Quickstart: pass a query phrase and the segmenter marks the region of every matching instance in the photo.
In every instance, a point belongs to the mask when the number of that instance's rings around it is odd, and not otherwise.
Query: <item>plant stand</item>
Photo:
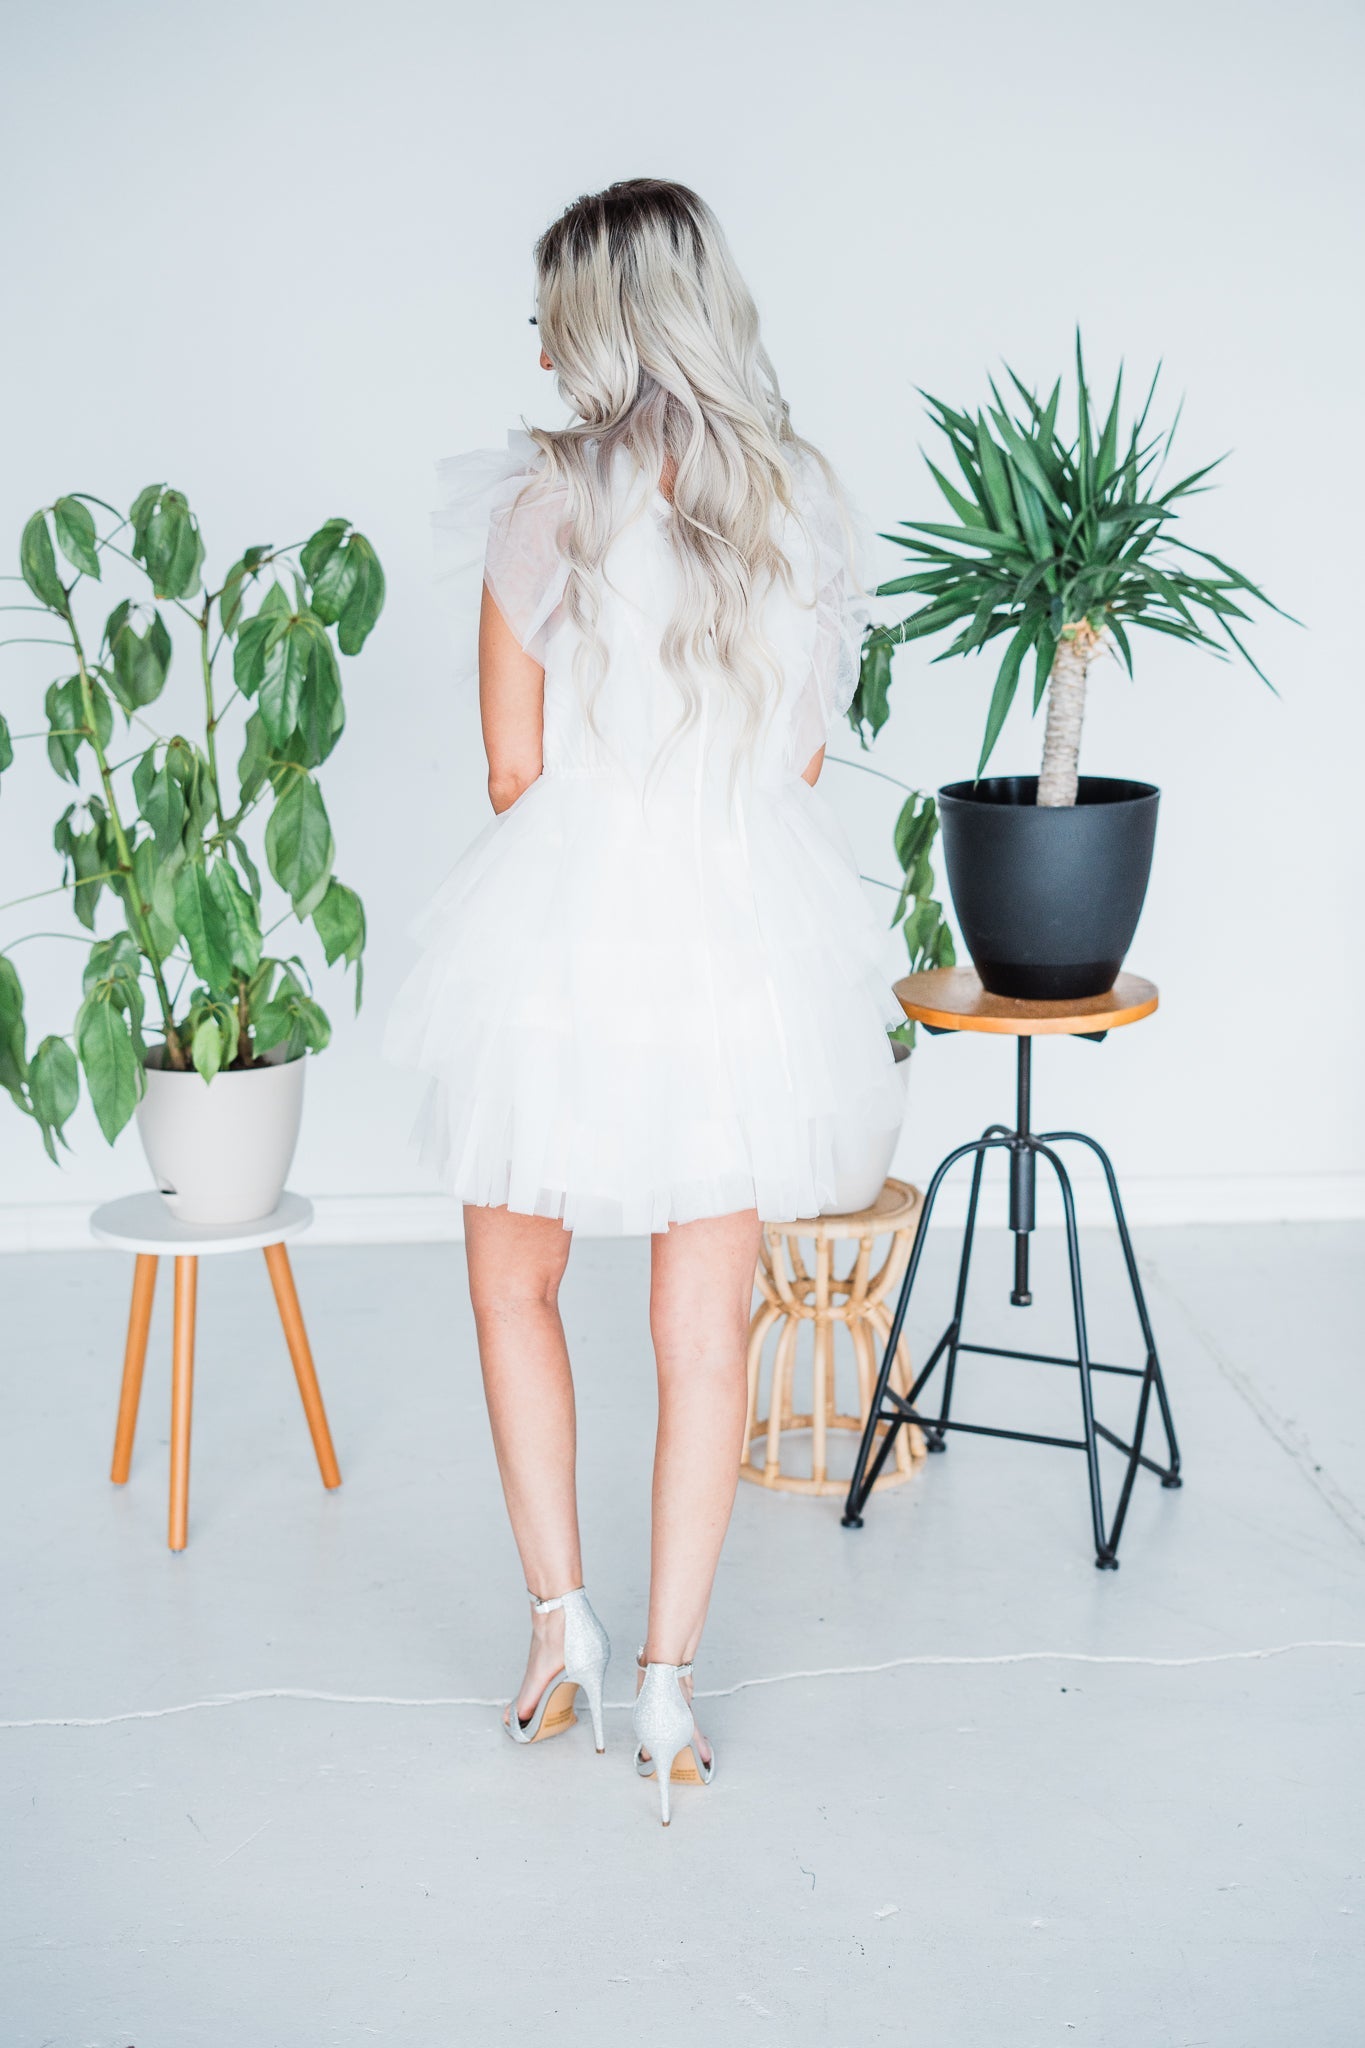
[[[173,1217],[159,1195],[151,1191],[103,1204],[90,1218],[91,1233],[100,1241],[135,1253],[136,1261],[111,1473],[113,1484],[124,1485],[129,1474],[159,1257],[175,1257],[170,1453],[169,1548],[183,1552],[187,1543],[190,1448],[198,1257],[262,1248],[325,1488],[336,1489],[342,1482],[284,1241],[312,1224],[312,1203],[300,1196],[285,1192],[272,1214],[249,1224],[221,1226],[182,1223]]]
[[[748,1401],[740,1477],[772,1490],[819,1495],[843,1495],[847,1482],[828,1476],[827,1449],[831,1430],[862,1431],[871,1407],[876,1358],[874,1335],[885,1342],[892,1326],[886,1299],[903,1272],[918,1230],[922,1199],[918,1189],[889,1178],[872,1206],[860,1212],[764,1224],[756,1284],[763,1298],[751,1322],[748,1349]],[[813,1326],[811,1413],[792,1413],[792,1375],[799,1330],[806,1321]],[[860,1405],[856,1414],[838,1412],[835,1333],[842,1326],[849,1336],[857,1373]],[[926,1455],[920,1430],[913,1428],[895,1444],[895,1468],[876,1482],[883,1487],[898,1485],[911,1476],[913,1460]],[[812,1441],[810,1477],[782,1470],[783,1437],[808,1432]],[[889,1349],[891,1384],[903,1396],[909,1381],[909,1348],[900,1336]],[[757,1414],[765,1340],[776,1325],[778,1332],[773,1356],[767,1418]],[[844,1240],[857,1241],[853,1264],[845,1275],[834,1271],[835,1246]],[[889,1233],[892,1243],[875,1273],[871,1261],[876,1240]],[[814,1240],[814,1271],[806,1267],[800,1240]],[[750,1453],[760,1439],[766,1443],[765,1462],[756,1466]]]
[[[1074,1130],[1035,1134],[1031,1128],[1031,1043],[1035,1035],[1071,1035],[1101,1041],[1109,1030],[1142,1020],[1157,1009],[1157,988],[1135,976],[1121,973],[1108,995],[1067,1001],[1029,1001],[989,995],[970,969],[936,969],[904,978],[895,987],[907,1015],[932,1031],[974,1031],[1016,1037],[1017,1097],[1015,1128],[992,1124],[976,1141],[957,1147],[938,1165],[926,1192],[918,1236],[901,1287],[842,1520],[845,1527],[861,1528],[864,1508],[903,1424],[922,1427],[929,1451],[944,1451],[949,1430],[1080,1450],[1086,1455],[1096,1567],[1116,1570],[1118,1545],[1138,1469],[1156,1472],[1167,1489],[1181,1486],[1180,1463],[1170,1408],[1113,1165],[1096,1140]],[[1035,1225],[1037,1159],[1045,1159],[1056,1175],[1063,1206],[1076,1345],[1074,1358],[965,1342],[961,1333],[984,1162],[992,1150],[1006,1153],[1009,1164],[1009,1226],[1015,1236],[1013,1305],[1030,1306],[1029,1239]],[[1142,1366],[1104,1364],[1090,1358],[1074,1199],[1066,1169],[1054,1146],[1078,1142],[1094,1152],[1103,1170],[1146,1353]],[[1078,1439],[967,1423],[951,1418],[956,1368],[963,1353],[1073,1368],[1079,1376],[1083,1433]],[[952,1317],[908,1393],[894,1386],[896,1356],[931,1212],[947,1172],[969,1156],[974,1162]],[[1120,1375],[1141,1382],[1130,1442],[1094,1418],[1092,1374]],[[1098,1453],[1100,1439],[1119,1450],[1127,1462],[1112,1522],[1105,1523]],[[1160,1411],[1167,1453],[1164,1465],[1144,1454],[1143,1443],[1153,1395]],[[919,1397],[942,1360],[944,1372],[938,1415],[923,1414]]]

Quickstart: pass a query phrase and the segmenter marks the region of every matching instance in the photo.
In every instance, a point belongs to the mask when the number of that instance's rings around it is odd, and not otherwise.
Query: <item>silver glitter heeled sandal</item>
[[[679,1681],[692,1675],[692,1664],[672,1665],[645,1661],[643,1645],[637,1653],[637,1665],[645,1675],[633,1709],[633,1728],[636,1739],[635,1767],[640,1777],[657,1776],[662,1825],[670,1825],[670,1786],[674,1783],[710,1784],[714,1773],[714,1750],[710,1761],[703,1760],[692,1709]]]
[[[610,1641],[581,1587],[543,1601],[527,1589],[534,1610],[539,1613],[564,1610],[564,1661],[561,1669],[548,1680],[530,1716],[523,1721],[513,1699],[504,1727],[515,1742],[527,1744],[559,1734],[576,1722],[575,1701],[580,1688],[586,1697],[598,1755],[604,1753],[603,1710],[603,1682],[610,1659]]]

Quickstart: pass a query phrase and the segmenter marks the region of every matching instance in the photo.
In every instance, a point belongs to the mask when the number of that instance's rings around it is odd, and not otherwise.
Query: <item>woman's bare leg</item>
[[[651,1327],[658,1371],[659,1417],[654,1470],[650,1596],[646,1659],[673,1664],[689,1662],[697,1649],[736,1492],[746,1410],[746,1344],[760,1234],[755,1210],[673,1226],[652,1238]]]
[[[572,1237],[558,1221],[472,1205],[465,1207],[465,1242],[484,1387],[505,1499],[527,1586],[540,1598],[553,1597],[582,1583],[575,1482],[576,1430],[572,1375],[557,1304]],[[532,1641],[526,1671],[516,1703],[521,1717],[527,1719],[546,1683],[563,1662],[564,1615],[559,1610],[543,1616],[532,1613]]]

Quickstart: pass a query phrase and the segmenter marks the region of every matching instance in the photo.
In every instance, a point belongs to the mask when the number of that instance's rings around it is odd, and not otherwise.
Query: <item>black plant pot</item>
[[[938,791],[946,868],[959,926],[985,989],[1015,998],[1064,1000],[1106,993],[1114,984],[1138,923],[1150,874],[1159,799],[1158,788],[1143,782],[1082,775],[1074,808],[1037,807],[1037,776],[1010,776],[952,783]]]

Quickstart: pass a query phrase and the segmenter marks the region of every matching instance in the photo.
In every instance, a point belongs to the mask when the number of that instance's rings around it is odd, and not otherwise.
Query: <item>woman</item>
[[[733,1500],[745,1421],[745,1341],[761,1218],[807,1215],[831,1204],[834,1134],[900,1120],[888,1026],[901,1013],[877,965],[880,938],[839,830],[815,792],[829,722],[851,699],[864,617],[840,494],[824,460],[794,432],[758,331],[757,313],[712,213],[692,191],[663,181],[631,180],[575,202],[536,245],[539,357],[574,415],[569,425],[510,437],[507,457],[472,455],[446,465],[448,535],[476,535],[485,570],[479,633],[480,702],[494,820],[466,853],[425,919],[426,955],[397,1003],[391,1050],[434,1076],[429,1133],[464,1209],[469,1278],[498,1467],[534,1613],[523,1685],[503,1718],[514,1741],[531,1743],[572,1724],[575,1687],[586,1693],[599,1752],[608,1640],[583,1591],[575,1490],[575,1405],[557,1297],[574,1230],[652,1235],[651,1328],[659,1376],[649,1608],[635,1713],[638,1769],[657,1775],[665,1826],[671,1779],[711,1780],[712,1750],[691,1716],[691,1674]]]

